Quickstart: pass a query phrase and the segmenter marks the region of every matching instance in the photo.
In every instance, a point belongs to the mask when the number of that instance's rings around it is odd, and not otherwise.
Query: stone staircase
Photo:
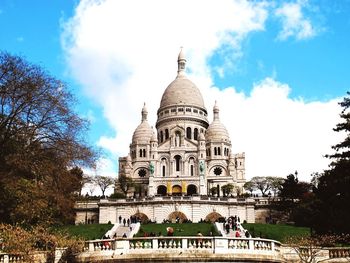
[[[120,225],[116,230],[115,235],[116,233],[116,237],[123,237],[124,233],[125,233],[127,237],[129,237],[131,230],[130,232],[130,227],[126,226],[124,226]]]

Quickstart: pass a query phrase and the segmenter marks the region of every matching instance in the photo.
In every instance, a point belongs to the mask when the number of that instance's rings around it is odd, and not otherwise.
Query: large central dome
[[[201,108],[205,108],[203,98],[199,90],[192,81],[190,81],[187,77],[183,76],[179,76],[172,82],[171,82],[164,92],[160,104],[160,108],[176,105],[187,105],[196,106]]]
[[[185,105],[196,106],[200,108],[204,108],[205,110],[204,101],[200,91],[193,82],[188,79],[185,74],[185,70],[186,60],[182,49],[178,57],[178,73],[176,79],[172,82],[169,85],[164,92],[161,101],[160,105],[160,109],[171,106],[178,105]]]

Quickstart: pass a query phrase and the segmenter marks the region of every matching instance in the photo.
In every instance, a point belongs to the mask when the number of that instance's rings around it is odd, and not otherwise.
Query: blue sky
[[[66,82],[79,99],[78,113],[91,120],[90,142],[103,148],[108,156],[101,161],[100,173],[116,176],[117,157],[127,155],[132,133],[141,120],[140,112],[144,101],[148,105],[150,125],[155,125],[157,108],[163,91],[176,75],[176,60],[180,46],[184,46],[188,62],[188,75],[202,91],[208,112],[212,111],[214,100],[218,100],[221,111],[221,120],[230,132],[233,152],[245,151],[247,158],[247,179],[256,176],[284,176],[297,170],[304,180],[310,180],[310,173],[326,169],[328,162],[322,156],[330,151],[330,146],[343,138],[332,132],[340,111],[337,103],[350,87],[350,0],[328,1],[299,0],[289,1],[182,1],[113,1],[9,0],[0,0],[0,50],[24,56],[30,61],[45,68],[53,75]]]

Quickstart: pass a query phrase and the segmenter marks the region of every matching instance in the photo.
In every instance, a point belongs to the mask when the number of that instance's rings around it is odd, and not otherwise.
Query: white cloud
[[[289,98],[290,87],[271,78],[267,78],[255,84],[250,95],[239,93],[232,87],[222,91],[212,88],[205,89],[204,95],[208,98],[214,98],[218,100],[221,121],[230,132],[233,152],[246,152],[246,169],[248,178],[255,176],[280,176],[284,177],[297,169],[301,179],[308,181],[311,179],[310,174],[314,172],[320,172],[328,167],[329,161],[323,156],[331,151],[330,146],[340,141],[340,135],[335,134],[332,129],[339,120],[337,119],[340,109],[336,100],[325,102],[306,102],[301,99],[293,99]],[[210,112],[214,101],[207,101],[206,106],[210,105]]]
[[[176,76],[179,47],[184,45],[188,62],[189,76],[201,90],[211,118],[211,111],[215,98],[219,102],[222,120],[231,134],[232,148],[234,152],[245,151],[247,158],[247,177],[269,175],[283,176],[296,170],[305,175],[325,167],[325,161],[321,155],[329,152],[329,145],[333,144],[334,135],[332,131],[338,111],[335,101],[323,103],[306,103],[301,100],[292,100],[288,98],[289,86],[268,78],[257,83],[249,96],[239,93],[233,88],[227,88],[221,91],[213,86],[208,60],[218,48],[227,61],[233,65],[242,52],[241,41],[251,32],[264,30],[268,7],[266,3],[240,0],[236,1],[163,1],[159,0],[145,1],[138,0],[124,1],[87,1],[80,1],[74,17],[63,24],[62,42],[66,52],[70,72],[81,84],[85,92],[102,107],[105,117],[116,132],[116,137],[101,137],[98,144],[113,152],[115,158],[127,155],[133,132],[140,122],[143,102],[147,105],[149,114],[148,119],[151,126],[156,123],[156,114],[163,92],[167,86]],[[223,65],[218,71],[223,74],[227,65]]]
[[[278,35],[278,40],[285,40],[290,37],[294,37],[299,40],[311,38],[315,36],[317,32],[314,26],[312,25],[311,20],[305,17],[301,9],[307,5],[307,1],[300,0],[295,2],[287,2],[283,3],[281,7],[275,10],[275,15],[281,19],[282,25],[282,31]]]

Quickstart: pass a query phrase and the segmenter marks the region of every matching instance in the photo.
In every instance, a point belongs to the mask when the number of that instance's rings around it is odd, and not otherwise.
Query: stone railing
[[[350,259],[350,248],[348,247],[342,247],[338,248],[338,247],[336,248],[330,248],[328,249],[329,253],[329,258],[345,258]]]
[[[280,243],[276,241],[272,240],[256,238],[242,238],[220,237],[138,237],[136,238],[110,239],[102,240],[93,240],[85,242],[85,251],[93,252],[100,251],[116,250],[121,249],[125,252],[137,250],[141,252],[147,250],[207,250],[213,253],[223,252],[224,253],[235,253],[238,251],[245,251],[251,253],[259,254],[262,250],[267,253],[275,254],[280,252]]]
[[[23,262],[23,257],[18,255],[4,254],[6,253],[0,253],[0,263],[12,263]]]

